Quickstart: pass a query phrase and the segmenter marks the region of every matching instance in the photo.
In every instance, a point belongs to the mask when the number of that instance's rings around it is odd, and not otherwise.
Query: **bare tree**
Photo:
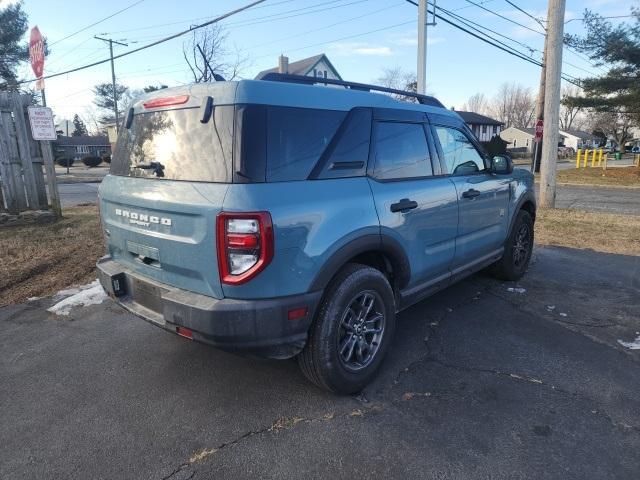
[[[478,92],[470,97],[462,106],[461,110],[473,112],[481,114],[489,114],[489,101],[484,93]]]
[[[606,137],[614,140],[621,151],[624,151],[624,144],[633,139],[633,132],[634,122],[632,116],[625,113],[607,112],[593,112],[589,117],[590,121],[589,129],[595,132],[601,132]]]
[[[183,43],[183,55],[192,73],[195,83],[208,82],[222,79],[231,80],[236,79],[248,64],[248,57],[237,49],[230,51],[227,46],[227,35],[220,25],[215,24],[194,31],[191,37]]]
[[[535,99],[532,94],[530,88],[528,88],[516,83],[503,83],[499,88],[490,105],[490,111],[492,115],[504,123],[508,127],[512,126],[520,128],[527,128],[531,126],[533,122],[535,103]]]
[[[375,80],[375,84],[388,88],[413,92],[417,92],[417,77],[415,73],[406,71],[400,66],[392,67],[383,68],[382,75]],[[391,94],[392,97],[398,100],[413,102],[418,101],[413,97],[408,97],[401,95]],[[429,92],[428,95],[432,95]]]
[[[560,111],[560,128],[564,131],[570,130],[572,126],[579,130],[584,123],[584,119],[580,118],[579,114],[583,111],[583,107],[574,101],[575,98],[582,96],[582,91],[578,86],[572,85],[565,85],[562,89]]]

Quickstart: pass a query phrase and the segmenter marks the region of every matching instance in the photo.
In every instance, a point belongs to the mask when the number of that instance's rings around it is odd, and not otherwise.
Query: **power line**
[[[546,30],[546,28],[542,21],[538,18],[532,15],[511,1],[509,0],[505,0],[506,2],[507,3],[515,8],[519,11],[523,13],[527,16],[532,19],[537,23],[544,29],[542,30]]]
[[[70,34],[48,45],[52,46],[74,36],[79,33],[80,33],[113,17],[125,11],[130,9],[146,0],[138,0],[132,4],[104,18]]]
[[[218,22],[235,14],[248,9],[260,3],[262,3],[266,0],[256,0],[256,1],[215,18],[202,24],[191,27],[189,29],[185,30],[148,44],[122,53],[113,57],[113,59],[118,59],[160,44],[179,37],[198,29]],[[69,70],[41,77],[42,79],[46,79],[68,74],[105,63],[110,62],[110,57],[102,60],[86,65]],[[32,82],[38,79],[36,79],[18,81],[16,84],[22,84]]]
[[[542,35],[544,35],[544,33],[516,21],[510,18],[500,14],[490,9],[483,6],[482,4],[474,2],[470,0],[466,0],[466,2],[481,9],[501,18],[509,22],[519,26],[535,33]]]

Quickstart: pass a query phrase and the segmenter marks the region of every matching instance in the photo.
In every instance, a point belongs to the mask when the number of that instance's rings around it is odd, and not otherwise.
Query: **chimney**
[[[278,69],[278,73],[289,73],[289,60],[287,56],[281,55],[279,56]]]

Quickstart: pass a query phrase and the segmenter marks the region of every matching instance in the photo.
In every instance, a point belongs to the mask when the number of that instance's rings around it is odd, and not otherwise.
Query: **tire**
[[[351,394],[361,391],[375,376],[392,341],[395,328],[395,300],[393,291],[387,279],[379,270],[361,264],[347,264],[332,280],[327,288],[314,321],[310,328],[308,341],[303,350],[297,357],[299,366],[306,377],[319,387],[339,394]],[[369,312],[365,316],[366,322],[359,320],[363,312]],[[367,327],[373,331],[366,331]]]
[[[490,267],[490,273],[496,278],[507,281],[517,281],[523,276],[527,269],[531,258],[534,240],[534,223],[529,212],[524,210],[520,210],[517,215],[511,231],[505,243],[503,257]]]

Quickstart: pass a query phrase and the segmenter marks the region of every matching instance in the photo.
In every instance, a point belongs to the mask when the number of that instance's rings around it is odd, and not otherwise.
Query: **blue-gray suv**
[[[261,80],[200,84],[156,91],[138,100],[123,119],[110,171],[99,190],[101,216],[108,252],[98,263],[101,285],[127,310],[181,336],[228,350],[262,357],[284,359],[296,356],[304,374],[319,387],[348,394],[362,389],[374,376],[392,342],[397,312],[485,267],[504,280],[518,280],[526,270],[531,256],[536,206],[531,173],[514,168],[508,155],[489,158],[460,117],[432,97],[342,81],[271,74]],[[400,101],[388,94],[403,95],[413,101]]]

